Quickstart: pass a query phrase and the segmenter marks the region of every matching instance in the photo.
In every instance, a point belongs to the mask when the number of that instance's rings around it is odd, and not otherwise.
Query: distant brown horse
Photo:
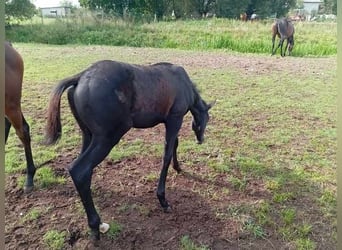
[[[11,125],[15,128],[17,135],[23,144],[24,146],[25,153],[27,165],[27,175],[26,182],[24,188],[24,192],[30,192],[33,188],[33,179],[36,169],[33,160],[32,156],[30,139],[29,126],[24,117],[21,110],[21,96],[23,76],[24,70],[24,66],[22,58],[18,52],[12,47],[10,43],[5,42],[5,141],[6,143]]]
[[[291,21],[286,18],[282,18],[275,21],[272,26],[272,55],[274,55],[279,47],[281,48],[281,53],[280,51],[281,56],[285,56],[286,52],[287,48],[288,49],[288,53],[290,56],[294,45],[294,27]],[[275,38],[277,35],[280,39],[278,46],[274,49],[275,45]],[[287,42],[284,51],[283,50],[283,45],[285,38]]]
[[[240,20],[243,21],[247,21],[247,15],[244,11],[244,13],[241,13],[240,16]]]

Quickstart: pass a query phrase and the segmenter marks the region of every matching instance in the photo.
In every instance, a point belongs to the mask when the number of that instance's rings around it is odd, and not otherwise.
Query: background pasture
[[[145,130],[131,130],[113,150],[107,158],[95,171],[92,184],[95,203],[104,221],[112,224],[112,230],[102,237],[102,249],[212,249],[335,249],[336,233],[336,57],[314,58],[286,57],[234,53],[223,50],[209,51],[191,51],[172,49],[70,45],[66,46],[16,43],[14,45],[23,56],[26,68],[23,95],[23,111],[31,127],[33,153],[36,164],[48,163],[39,168],[36,178],[36,188],[32,194],[26,195],[22,192],[25,166],[23,150],[17,137],[11,131],[6,148],[6,248],[13,249],[24,247],[58,249],[84,249],[88,237],[85,215],[66,168],[71,161],[76,158],[80,149],[80,139],[79,130],[63,95],[62,112],[63,134],[59,143],[52,147],[45,147],[41,145],[45,120],[45,111],[51,89],[61,79],[78,72],[97,60],[110,59],[132,63],[147,64],[163,61],[171,62],[184,66],[198,86],[204,99],[210,101],[216,99],[218,104],[212,109],[205,143],[198,146],[191,130],[191,116],[187,114],[180,133],[179,160],[185,173],[178,175],[170,168],[167,184],[167,196],[173,208],[173,213],[164,215],[154,194],[161,165],[164,136],[163,126]]]
[[[38,21],[33,21],[20,26],[11,26],[6,29],[6,39],[16,42],[58,44],[81,44],[86,45],[90,44],[139,47],[172,48],[204,50],[223,49],[230,51],[246,53],[258,53],[267,54],[271,53],[271,25],[274,20],[269,20],[253,22],[244,22],[220,18],[211,18],[213,19],[143,23],[124,22],[117,19],[106,19],[100,22],[92,19],[54,19],[42,24]],[[335,55],[337,51],[337,33],[336,22],[294,22],[295,30],[295,45],[292,56],[320,56]]]

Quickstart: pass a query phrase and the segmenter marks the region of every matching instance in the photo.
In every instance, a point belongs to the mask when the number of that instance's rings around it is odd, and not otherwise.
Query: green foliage
[[[5,0],[5,19],[7,23],[14,19],[22,21],[23,20],[28,19],[33,17],[36,12],[35,5],[33,4],[28,0]]]
[[[158,0],[160,1],[150,0],[141,1],[135,0],[131,1],[125,0],[80,0],[80,6],[94,10],[97,9],[101,9],[106,13],[114,13],[122,17],[133,15],[156,15],[157,19],[160,20],[166,15],[170,15],[173,11],[176,18],[203,17],[208,13],[215,14],[221,17],[238,18],[241,13],[247,12],[249,16],[255,12],[260,16],[265,17],[275,14],[278,16],[282,16],[286,15],[290,8],[294,8],[296,4],[296,0],[282,0],[278,1],[270,0],[244,0],[240,1],[230,0],[219,0],[221,1],[209,0],[206,1],[202,0]]]
[[[316,243],[309,239],[305,239],[301,238],[295,241],[296,247],[297,250],[312,250],[316,249]]]
[[[181,238],[181,250],[207,250],[208,248],[204,246],[198,246],[192,241],[188,235],[186,235]]]
[[[244,224],[244,229],[248,231],[253,234],[254,237],[259,238],[265,238],[266,235],[264,230],[260,225],[256,224],[254,220],[250,218],[251,219],[246,220],[246,222]]]
[[[36,220],[41,217],[41,212],[40,210],[36,208],[33,208],[24,216],[23,221],[25,222],[29,221],[28,222]]]
[[[43,239],[44,242],[48,249],[55,250],[59,250],[63,249],[64,243],[66,236],[66,232],[62,231],[63,232],[60,232],[56,230],[51,230],[44,234]]]
[[[217,13],[218,17],[237,18],[239,18],[241,13],[245,13],[249,2],[251,1],[249,0],[245,0],[237,1],[231,0],[227,0],[225,1],[219,1],[217,4]]]
[[[110,221],[109,227],[110,225],[108,232],[106,233],[110,239],[114,240],[120,233],[122,231],[122,227],[118,222],[114,221],[112,221],[111,223]]]
[[[281,213],[283,222],[287,225],[291,225],[294,221],[296,216],[296,212],[295,209],[291,208],[283,209]]]
[[[210,19],[212,20],[192,21],[162,22],[147,24],[135,24],[111,21],[111,22],[104,21],[100,27],[96,22],[88,22],[83,24],[79,24],[70,22],[64,22],[59,20],[46,25],[38,24],[33,24],[14,27],[10,27],[6,29],[6,38],[14,42],[27,42],[51,44],[92,44],[118,46],[145,47],[166,48],[175,48],[195,50],[222,49],[246,53],[258,53],[269,54],[271,49],[271,41],[270,22],[246,23],[238,21],[223,19]],[[298,23],[295,27],[296,31],[295,40],[295,44],[292,56],[318,56],[333,55],[337,53],[337,43],[336,24],[324,23],[318,25],[314,23]]]
[[[47,188],[57,184],[64,184],[66,181],[67,180],[63,177],[59,177],[54,174],[53,170],[49,167],[42,167],[38,169],[37,170],[35,177],[36,182],[39,187],[43,188]]]
[[[245,178],[239,179],[241,178],[231,177],[229,178],[229,182],[233,185],[234,189],[240,191],[244,191],[246,188],[247,184],[247,180]]]

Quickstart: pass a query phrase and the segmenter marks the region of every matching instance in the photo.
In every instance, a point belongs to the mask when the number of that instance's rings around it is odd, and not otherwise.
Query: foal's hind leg
[[[88,218],[88,224],[91,230],[91,239],[95,241],[100,239],[100,235],[99,228],[101,221],[100,217],[97,212],[94,205],[91,193],[91,182],[93,170],[99,163],[101,163],[111,150],[119,141],[122,136],[128,131],[130,127],[122,127],[117,129],[116,133],[114,135],[108,134],[101,136],[93,135],[91,142],[88,148],[74,161],[69,169],[70,174],[77,190],[79,194]]]
[[[34,185],[33,180],[36,170],[33,160],[31,146],[30,130],[29,126],[21,112],[17,110],[18,111],[12,112],[8,112],[7,117],[15,129],[17,135],[23,144],[24,146],[25,153],[27,165],[27,173],[26,182],[24,188],[25,193],[32,191]]]
[[[88,128],[83,122],[80,118],[76,108],[75,106],[74,97],[75,88],[70,88],[68,91],[68,99],[71,110],[79,126],[82,131],[82,146],[81,153],[83,153],[88,147],[91,141],[92,135],[91,137],[91,133]]]

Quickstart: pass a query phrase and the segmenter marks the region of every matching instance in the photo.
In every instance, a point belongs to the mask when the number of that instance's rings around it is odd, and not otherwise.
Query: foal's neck
[[[190,108],[190,111],[192,115],[196,121],[197,122],[199,118],[200,113],[204,111],[205,111],[206,107],[204,100],[202,99],[198,93],[196,93],[195,99],[193,104]]]

